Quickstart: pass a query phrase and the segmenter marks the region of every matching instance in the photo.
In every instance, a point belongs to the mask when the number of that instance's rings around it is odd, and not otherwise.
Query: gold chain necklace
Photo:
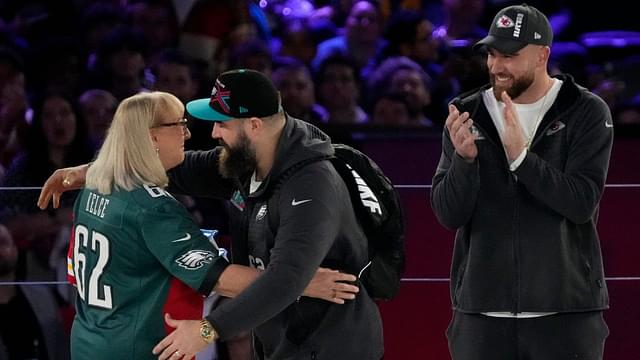
[[[554,82],[553,78],[550,78],[548,87],[543,98],[542,104],[540,109],[538,115],[535,125],[526,143],[526,149],[530,151],[530,148],[538,128],[543,118],[544,110],[545,105],[547,97],[552,87]]]

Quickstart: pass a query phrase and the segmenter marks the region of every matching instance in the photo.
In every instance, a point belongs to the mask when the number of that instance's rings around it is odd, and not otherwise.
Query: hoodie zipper
[[[520,239],[518,235],[519,208],[518,193],[519,182],[517,176],[512,172],[511,175],[514,197],[513,205],[512,246],[512,254],[515,271],[514,272],[513,298],[514,302],[512,312],[514,313],[518,313],[520,309],[520,297],[521,293],[520,289],[521,273],[520,259],[519,255],[520,251]]]
[[[512,245],[512,258],[514,270],[514,274],[512,294],[513,302],[512,313],[518,313],[520,306],[520,283],[521,275],[519,251],[520,243],[519,239],[517,222],[519,217],[518,186],[519,182],[516,174],[510,171],[510,167],[503,144],[502,143],[498,144],[488,136],[485,136],[485,139],[498,149],[502,155],[503,163],[504,167],[509,174],[511,181],[510,183],[513,187],[513,195],[514,201],[513,206]],[[473,124],[484,134],[488,134],[483,128],[476,123]]]

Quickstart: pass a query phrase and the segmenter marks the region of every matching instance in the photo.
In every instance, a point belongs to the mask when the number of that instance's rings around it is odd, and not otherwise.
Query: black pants
[[[491,317],[479,314],[467,314],[454,311],[452,320],[447,330],[449,349],[453,360],[599,360],[603,358],[604,343],[609,331],[600,311],[576,313],[560,313],[555,315],[526,319],[501,318]]]

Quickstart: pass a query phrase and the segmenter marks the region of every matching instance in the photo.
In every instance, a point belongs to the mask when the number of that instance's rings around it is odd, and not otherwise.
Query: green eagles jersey
[[[218,255],[218,249],[202,233],[182,204],[161,188],[147,185],[131,191],[115,191],[106,197],[86,188],[79,194],[74,207],[74,227],[69,253],[69,273],[75,280],[78,293],[76,304],[77,311],[72,330],[71,345],[73,359],[157,359],[150,351],[167,333],[164,321],[164,313],[169,313],[175,318],[201,319],[203,295],[208,295],[227,264],[226,260]]]

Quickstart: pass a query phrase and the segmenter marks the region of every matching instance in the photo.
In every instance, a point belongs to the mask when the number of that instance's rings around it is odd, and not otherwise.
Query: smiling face
[[[493,88],[494,95],[500,102],[502,92],[506,91],[509,96],[515,100],[529,89],[535,80],[537,68],[540,62],[536,60],[540,57],[541,46],[529,45],[523,48],[515,54],[505,54],[501,53],[495,49],[489,48],[488,53],[487,62],[490,78],[490,82]]]

